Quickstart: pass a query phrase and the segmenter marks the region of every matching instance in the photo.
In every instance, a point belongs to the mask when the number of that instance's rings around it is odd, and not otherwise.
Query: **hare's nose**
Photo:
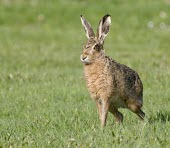
[[[86,56],[84,56],[83,55],[82,60],[84,60],[88,57]]]

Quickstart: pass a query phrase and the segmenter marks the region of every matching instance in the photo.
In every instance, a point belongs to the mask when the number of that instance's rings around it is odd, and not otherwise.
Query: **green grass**
[[[88,0],[55,0],[0,0],[0,147],[97,147],[166,147],[170,147],[170,40],[170,0],[143,0],[139,1],[133,0],[104,0],[106,1]],[[124,115],[124,121],[123,125],[115,125],[111,115],[109,115],[107,125],[105,129],[101,130],[96,108],[95,104],[90,98],[85,85],[82,64],[79,58],[82,49],[82,45],[86,39],[84,31],[81,24],[79,16],[83,14],[88,21],[92,24],[93,28],[97,27],[99,19],[108,12],[112,17],[112,23],[111,30],[105,42],[106,53],[119,62],[129,66],[138,72],[144,84],[144,105],[143,109],[147,115],[146,122],[141,122],[134,114],[127,110],[120,110]],[[154,28],[148,28],[148,22],[154,22]],[[162,12],[165,15],[161,17]]]

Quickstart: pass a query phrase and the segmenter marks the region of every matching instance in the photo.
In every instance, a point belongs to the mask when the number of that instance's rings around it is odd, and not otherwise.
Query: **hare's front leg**
[[[111,103],[109,107],[109,112],[113,114],[116,119],[117,124],[118,123],[122,123],[123,121],[123,117],[122,113],[119,112],[118,109],[116,109],[112,103]]]
[[[109,99],[103,99],[101,98],[97,100],[97,105],[98,109],[99,117],[101,123],[101,127],[104,127],[106,125],[106,121],[109,108]]]

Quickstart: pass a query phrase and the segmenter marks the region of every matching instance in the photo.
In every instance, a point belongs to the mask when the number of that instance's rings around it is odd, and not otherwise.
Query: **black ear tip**
[[[104,16],[108,17],[112,15],[107,14]]]
[[[103,24],[105,20],[109,17],[111,16],[108,14],[106,14],[103,18]]]

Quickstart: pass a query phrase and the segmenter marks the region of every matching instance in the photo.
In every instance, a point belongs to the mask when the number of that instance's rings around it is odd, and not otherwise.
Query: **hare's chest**
[[[84,72],[85,77],[86,81],[86,85],[92,98],[99,98],[104,95],[109,96],[107,97],[111,96],[113,89],[112,90],[113,84],[112,75],[110,69],[109,70],[105,64],[104,64],[99,63],[93,66],[93,65],[89,67],[85,67]]]
[[[86,84],[91,97],[94,99],[101,98],[99,97],[104,95],[108,96],[111,96],[112,92],[112,90],[113,90],[111,86],[110,81],[108,83],[108,80],[103,74],[99,75],[101,74],[97,75],[96,74],[94,75],[89,76],[91,77],[86,76]]]
[[[91,76],[85,75],[86,83],[86,85],[91,97],[95,99],[98,98],[98,94],[102,86],[101,87],[101,83],[103,86],[102,81],[100,78],[100,76],[94,75],[89,75]]]

